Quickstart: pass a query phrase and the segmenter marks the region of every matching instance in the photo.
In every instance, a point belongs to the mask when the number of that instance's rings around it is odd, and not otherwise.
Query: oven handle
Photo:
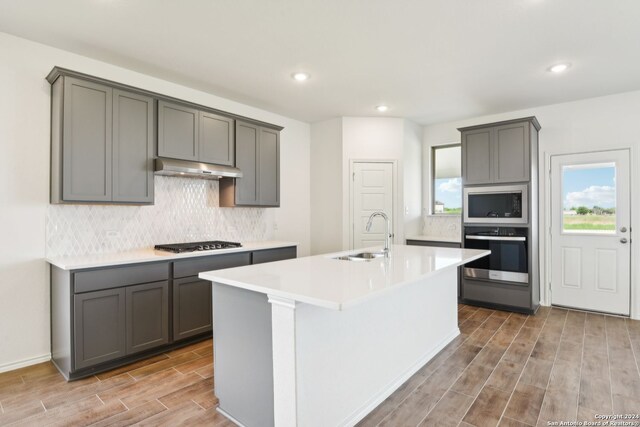
[[[526,237],[522,236],[484,236],[470,235],[466,235],[464,239],[478,240],[501,241],[526,241]]]

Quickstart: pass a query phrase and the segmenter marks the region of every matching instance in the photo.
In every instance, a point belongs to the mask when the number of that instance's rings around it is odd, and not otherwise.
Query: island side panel
[[[273,372],[273,360],[271,318],[271,306],[268,301],[267,295],[216,283],[213,283],[213,320],[214,330],[213,337],[214,359],[214,391],[219,400],[219,409],[245,426],[263,426],[268,427],[274,425]]]
[[[296,339],[298,426],[334,426],[353,425],[372,410],[459,334],[457,322],[457,270],[453,267],[436,275],[339,311],[335,311],[304,304],[296,305]]]

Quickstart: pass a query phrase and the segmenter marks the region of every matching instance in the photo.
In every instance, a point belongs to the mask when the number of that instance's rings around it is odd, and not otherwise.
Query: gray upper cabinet
[[[154,146],[154,98],[114,89],[113,96],[113,202],[145,202],[152,203],[154,198],[154,179],[152,162]]]
[[[158,101],[158,156],[183,160],[193,161],[232,166],[234,162],[234,150],[235,136],[234,119],[174,103],[163,101]]]
[[[107,202],[111,200],[112,180],[112,89],[102,85],[67,77],[64,86],[62,113],[63,132],[61,141],[62,163],[62,198],[67,201],[92,201]]]
[[[522,182],[528,182],[530,178],[532,153],[530,141],[533,133],[539,132],[540,126],[535,117],[521,119],[461,129],[462,153],[462,172],[464,185]]]
[[[272,129],[264,128],[260,128],[259,161],[259,165],[258,169],[259,177],[258,181],[259,187],[259,204],[263,206],[278,206],[280,202],[279,195],[279,132]]]
[[[235,166],[243,172],[243,178],[220,180],[220,206],[228,207],[237,206],[251,206],[278,207],[280,203],[280,136],[277,130],[240,121],[236,121],[235,162]]]
[[[190,160],[194,161],[198,160],[199,150],[199,131],[198,127],[199,117],[199,111],[195,109],[177,104],[164,101],[158,101],[158,156],[186,160]]]
[[[153,204],[153,184],[154,102],[153,98],[117,89],[91,81],[61,75],[52,84],[52,102],[51,203],[124,203]]]
[[[529,138],[529,123],[516,123],[502,126],[499,126],[494,129],[495,134],[494,151],[494,182],[511,182],[528,181],[530,171]]]
[[[462,162],[463,178],[465,184],[479,184],[491,182],[491,139],[492,131],[489,129],[481,129],[462,134],[462,151],[463,157]]]
[[[236,126],[236,165],[243,173],[243,177],[235,181],[236,183],[236,199],[235,203],[238,205],[256,205],[259,203],[258,194],[258,162],[257,162],[260,128],[254,125],[238,122]]]
[[[209,163],[232,166],[234,165],[234,153],[235,131],[233,119],[207,112],[200,111],[199,116],[199,161]]]

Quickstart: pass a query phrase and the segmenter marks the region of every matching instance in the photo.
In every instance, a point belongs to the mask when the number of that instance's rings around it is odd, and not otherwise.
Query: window
[[[562,166],[563,220],[563,233],[606,233],[615,234],[616,226],[616,166],[614,162],[604,164],[593,164]]]
[[[432,211],[433,214],[450,214],[461,215],[462,197],[461,162],[461,147],[459,143],[454,145],[438,146],[432,148]]]

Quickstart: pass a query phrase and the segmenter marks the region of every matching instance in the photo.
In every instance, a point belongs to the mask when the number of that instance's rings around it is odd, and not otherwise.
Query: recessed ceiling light
[[[389,107],[386,105],[379,105],[374,108],[379,112],[385,112],[387,111]]]
[[[554,65],[549,68],[549,71],[555,73],[561,73],[567,70],[570,66],[570,64],[566,63],[560,63]]]
[[[304,72],[296,72],[292,74],[292,78],[297,81],[302,82],[307,80],[311,77],[310,76],[308,73]]]

